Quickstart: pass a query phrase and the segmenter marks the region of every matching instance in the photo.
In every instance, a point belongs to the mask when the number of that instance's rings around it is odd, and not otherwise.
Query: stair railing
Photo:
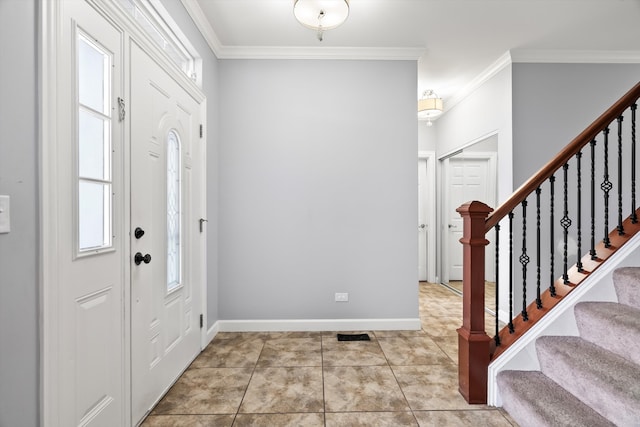
[[[480,201],[468,202],[457,209],[463,219],[463,236],[460,240],[463,246],[463,324],[458,330],[459,391],[468,402],[484,404],[487,400],[487,373],[489,364],[528,330],[565,296],[640,230],[636,200],[636,118],[637,102],[640,97],[640,81],[634,87],[597,119],[524,184],[504,203],[494,210]],[[495,244],[496,295],[495,337],[489,337],[485,330],[485,251],[489,237],[493,237]],[[508,262],[509,312],[507,325],[501,329],[499,320],[500,296],[500,260]],[[583,151],[588,152],[589,179],[587,198],[583,193]],[[583,252],[583,222],[584,210],[588,217],[589,249]],[[527,234],[527,228],[535,213],[536,234],[532,239]],[[561,201],[556,200],[556,175],[561,176]],[[617,161],[611,165],[610,158],[610,145],[617,145]],[[570,251],[576,255],[575,265],[569,267]],[[522,236],[514,241],[514,229],[522,229]],[[535,300],[527,300],[527,293],[532,294],[535,282]],[[514,309],[521,301],[521,312],[514,315]],[[616,221],[615,229],[610,232],[609,221]],[[597,184],[596,173],[602,173],[603,180]],[[501,234],[501,228],[508,228],[508,236]],[[530,199],[535,208],[527,212]],[[522,282],[522,287],[514,287],[515,280]],[[500,249],[500,243],[508,243],[508,248]],[[624,169],[626,159],[630,165],[629,170]],[[522,273],[515,273],[517,262]],[[610,218],[610,209],[617,214]],[[561,268],[560,279],[555,272]],[[533,261],[536,269],[528,268]],[[612,139],[611,128],[616,131]],[[631,117],[625,123],[625,115]],[[541,215],[548,210],[549,216]],[[611,201],[612,194],[618,198]]]

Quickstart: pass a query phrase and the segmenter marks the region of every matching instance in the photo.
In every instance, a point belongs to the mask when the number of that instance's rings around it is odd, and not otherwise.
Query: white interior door
[[[86,2],[60,2],[60,29],[57,62],[58,78],[56,82],[58,123],[56,156],[57,166],[56,182],[51,184],[57,196],[53,217],[42,219],[56,230],[57,246],[50,255],[55,262],[57,291],[53,305],[56,335],[52,339],[56,346],[54,373],[49,375],[55,385],[48,384],[51,419],[46,421],[59,426],[110,426],[126,424],[125,412],[126,380],[123,367],[125,363],[124,309],[124,272],[125,234],[123,228],[123,127],[117,113],[117,97],[122,96],[121,63],[122,32]]]
[[[446,210],[444,214],[445,223],[444,223],[447,248],[445,252],[445,281],[451,281],[462,280],[463,272],[463,255],[462,246],[459,241],[463,233],[463,226],[462,219],[456,209],[466,202],[476,200],[481,201],[493,207],[495,203],[495,163],[492,156],[482,155],[474,153],[460,157],[455,157],[445,160],[444,168],[445,178],[445,201]],[[492,263],[487,259],[486,266],[486,277],[489,281],[494,276]]]
[[[429,230],[428,228],[427,207],[427,159],[419,159],[418,164],[418,239],[418,273],[420,282],[428,280],[427,264],[428,254],[428,247],[427,243]]]
[[[200,196],[201,175],[200,171],[199,104],[146,53],[136,45],[131,44],[131,228],[131,296],[132,400],[132,421],[135,425],[166,391],[200,351],[200,324],[201,294],[199,285],[201,264],[199,221],[202,200]]]

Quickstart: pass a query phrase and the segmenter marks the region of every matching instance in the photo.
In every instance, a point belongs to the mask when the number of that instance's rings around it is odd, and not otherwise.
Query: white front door
[[[43,361],[49,369],[47,388],[49,423],[61,426],[107,426],[126,425],[125,332],[124,311],[125,256],[128,234],[124,228],[123,203],[123,123],[118,116],[118,98],[122,96],[122,50],[123,33],[108,19],[84,1],[59,2],[61,19],[57,63],[57,129],[56,150],[57,178],[51,185],[56,196],[53,218],[42,218],[56,233],[57,245],[48,256],[54,257],[57,290],[53,304],[47,307],[56,314],[53,318],[56,334],[51,337],[58,350],[51,355],[55,362]]]
[[[199,194],[202,183],[199,128],[200,124],[200,105],[146,53],[133,42],[131,48],[131,87],[130,110],[131,138],[131,298],[132,398],[132,424],[138,423],[173,383],[200,351],[200,332],[201,294],[199,285],[201,266],[201,240],[205,234],[200,234],[199,221],[203,201]]]
[[[461,157],[455,157],[445,160],[445,185],[444,189],[446,210],[444,214],[445,223],[444,223],[447,248],[445,252],[445,282],[462,280],[463,272],[463,251],[460,242],[463,232],[462,219],[456,209],[466,202],[477,200],[487,204],[493,207],[496,193],[495,184],[495,168],[492,156],[468,153]],[[487,258],[486,269],[486,277],[489,281],[494,276],[492,264]]]

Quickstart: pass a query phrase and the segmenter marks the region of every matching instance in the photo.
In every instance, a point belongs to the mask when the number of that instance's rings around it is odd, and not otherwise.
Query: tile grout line
[[[252,380],[258,365],[258,363],[266,345],[267,338],[265,337],[263,341],[262,347],[260,353],[256,359],[255,363],[253,367],[252,372],[245,388],[244,392],[234,416],[231,426],[233,427],[236,423],[237,417],[239,414],[240,409],[248,391],[249,386]],[[263,338],[258,338],[261,339]]]
[[[322,333],[320,335],[320,341],[321,363],[322,389],[323,407],[323,423],[324,427],[328,426],[327,425],[327,421],[326,398],[325,387],[324,364],[324,337]]]
[[[387,355],[382,346],[378,343],[384,356],[388,366],[391,372],[402,395],[405,400],[405,402],[415,421],[417,426],[419,426],[419,423],[409,402],[404,391],[399,382],[395,372],[392,367]],[[379,340],[379,338],[375,337]]]

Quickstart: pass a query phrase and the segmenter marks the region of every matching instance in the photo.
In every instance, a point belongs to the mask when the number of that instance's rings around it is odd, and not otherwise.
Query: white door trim
[[[448,233],[446,221],[448,216],[446,210],[450,203],[449,192],[445,190],[451,185],[448,178],[449,160],[453,157],[452,156],[441,159],[442,163],[442,202],[439,222],[441,234],[441,278],[443,283],[448,283],[449,279],[449,252]],[[464,152],[464,158],[468,159],[487,160],[489,173],[487,185],[490,188],[496,189],[497,175],[497,153],[493,152]]]
[[[58,261],[58,201],[57,186],[59,175],[56,159],[60,148],[58,144],[58,116],[56,107],[58,98],[57,80],[57,66],[59,35],[61,30],[61,4],[59,0],[39,2],[39,15],[40,27],[38,56],[39,122],[38,138],[39,166],[39,242],[38,246],[39,266],[39,327],[40,331],[39,370],[40,426],[60,427],[60,412],[58,397],[60,344],[57,337],[59,328],[59,310],[57,298],[60,287]],[[166,71],[192,96],[201,103],[202,121],[205,131],[201,140],[202,148],[206,150],[206,97],[200,88],[179,69],[120,8],[116,3],[108,0],[85,0],[96,8],[105,12],[124,29],[127,41],[134,40],[142,46],[150,56],[164,66]],[[207,341],[206,256],[203,252],[203,273],[200,284],[203,296],[202,307],[204,326],[201,331],[202,349]],[[129,139],[127,134],[124,147],[125,193],[125,212],[130,210],[128,201],[130,176]],[[130,335],[130,309],[129,292],[125,293],[125,334]],[[206,200],[206,154],[201,158],[203,178],[202,200]],[[130,388],[125,386],[124,395],[125,411],[130,414]],[[125,358],[124,374],[129,385],[131,377],[130,359]],[[125,288],[130,289],[129,263],[125,262]],[[130,255],[130,246],[126,244],[123,256],[128,259]],[[129,215],[125,214],[125,227],[129,227]],[[206,203],[204,203],[202,218],[206,218]],[[129,62],[125,54],[125,65]],[[124,93],[129,93],[127,85]]]
[[[201,248],[200,253],[202,257],[200,277],[201,277],[201,297],[202,301],[201,310],[202,318],[201,337],[200,341],[202,350],[209,344],[208,333],[208,328],[207,285],[207,276],[208,272],[207,265],[207,242],[208,222],[207,199],[207,142],[207,128],[206,123],[207,101],[206,97],[201,103],[200,116],[203,126],[202,136],[199,141],[201,147],[200,170],[202,174],[201,181],[201,191],[199,195],[194,195],[202,200],[200,218],[206,220],[202,226],[202,231],[204,237],[201,241]]]
[[[57,253],[58,242],[57,229],[58,221],[56,203],[58,199],[57,190],[58,173],[57,166],[57,126],[58,118],[56,105],[57,95],[57,50],[60,19],[60,8],[58,2],[40,2],[40,25],[38,83],[40,96],[38,149],[40,154],[39,161],[39,197],[40,203],[39,216],[40,238],[39,244],[40,340],[40,401],[41,425],[59,426],[59,414],[58,395],[57,391],[59,344],[56,338],[58,327],[59,312],[56,299],[56,292],[59,287]]]
[[[436,272],[436,228],[437,224],[436,193],[436,170],[435,163],[436,155],[435,151],[418,151],[418,160],[426,160],[427,164],[427,182],[426,186],[427,192],[426,196],[427,208],[427,219],[426,224],[428,232],[427,236],[427,280],[432,283],[436,283],[438,279]]]

